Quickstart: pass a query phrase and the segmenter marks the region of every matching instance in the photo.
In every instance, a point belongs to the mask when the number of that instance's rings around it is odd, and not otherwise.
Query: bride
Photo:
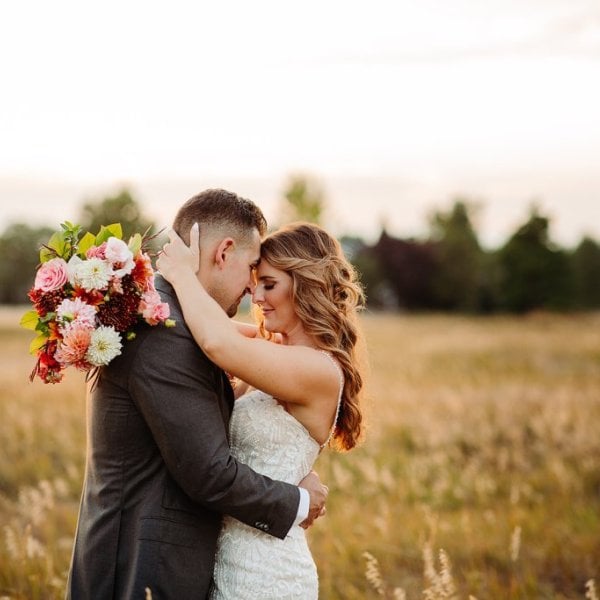
[[[295,223],[268,235],[261,246],[261,260],[256,272],[253,301],[258,308],[258,327],[231,321],[197,280],[199,225],[192,227],[189,249],[173,231],[158,260],[159,271],[173,285],[181,304],[186,322],[197,342],[212,361],[236,378],[236,401],[230,425],[230,441],[233,455],[256,471],[272,478],[296,484],[310,471],[319,453],[327,446],[343,451],[353,449],[360,435],[362,418],[359,403],[362,381],[356,350],[358,338],[357,309],[363,302],[362,291],[353,268],[345,258],[339,243],[322,228],[309,223]],[[293,528],[283,541],[226,516],[218,543],[211,600],[279,599],[315,599],[319,596],[317,571],[301,527]]]

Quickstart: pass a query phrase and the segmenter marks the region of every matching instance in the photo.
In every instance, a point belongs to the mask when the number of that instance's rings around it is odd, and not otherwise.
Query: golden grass
[[[362,447],[348,454],[323,453],[316,468],[331,490],[327,515],[308,532],[319,571],[322,599],[406,598],[549,599],[595,598],[600,569],[600,315],[565,316],[540,314],[527,317],[386,316],[370,315],[363,318],[371,361],[367,438]],[[15,314],[0,316],[0,339],[3,348],[0,423],[0,598],[59,598],[63,595],[83,469],[85,442],[83,377],[70,371],[62,384],[51,386],[26,380],[33,363],[26,351],[30,335],[15,328]]]

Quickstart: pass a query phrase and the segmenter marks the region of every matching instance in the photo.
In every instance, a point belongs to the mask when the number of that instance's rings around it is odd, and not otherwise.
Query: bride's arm
[[[183,310],[185,321],[197,342],[210,359],[223,369],[255,388],[260,389],[286,402],[304,404],[327,397],[336,397],[339,384],[338,376],[333,365],[313,348],[275,344],[264,339],[247,337],[240,332],[235,322],[230,319],[219,305],[206,291],[196,276],[195,269],[198,262],[197,254],[191,251],[174,232],[169,232],[171,242],[166,245],[158,260],[157,265],[162,275],[173,285]],[[198,248],[198,233],[194,226],[191,231],[191,248]]]
[[[259,334],[258,327],[255,325],[235,320],[231,321],[234,323],[239,333],[249,338],[256,338]]]

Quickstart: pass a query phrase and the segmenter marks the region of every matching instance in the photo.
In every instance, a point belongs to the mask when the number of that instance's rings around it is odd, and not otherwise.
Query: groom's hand
[[[326,509],[325,504],[328,493],[328,487],[322,484],[319,477],[315,471],[311,471],[298,485],[309,492],[310,499],[309,514],[307,518],[299,525],[306,529],[312,525],[316,518],[325,514]]]

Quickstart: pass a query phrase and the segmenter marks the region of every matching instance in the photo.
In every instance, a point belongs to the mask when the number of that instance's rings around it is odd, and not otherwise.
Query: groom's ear
[[[215,263],[219,268],[223,268],[228,258],[229,253],[231,252],[235,244],[232,238],[229,237],[222,240],[217,246],[215,252]]]

